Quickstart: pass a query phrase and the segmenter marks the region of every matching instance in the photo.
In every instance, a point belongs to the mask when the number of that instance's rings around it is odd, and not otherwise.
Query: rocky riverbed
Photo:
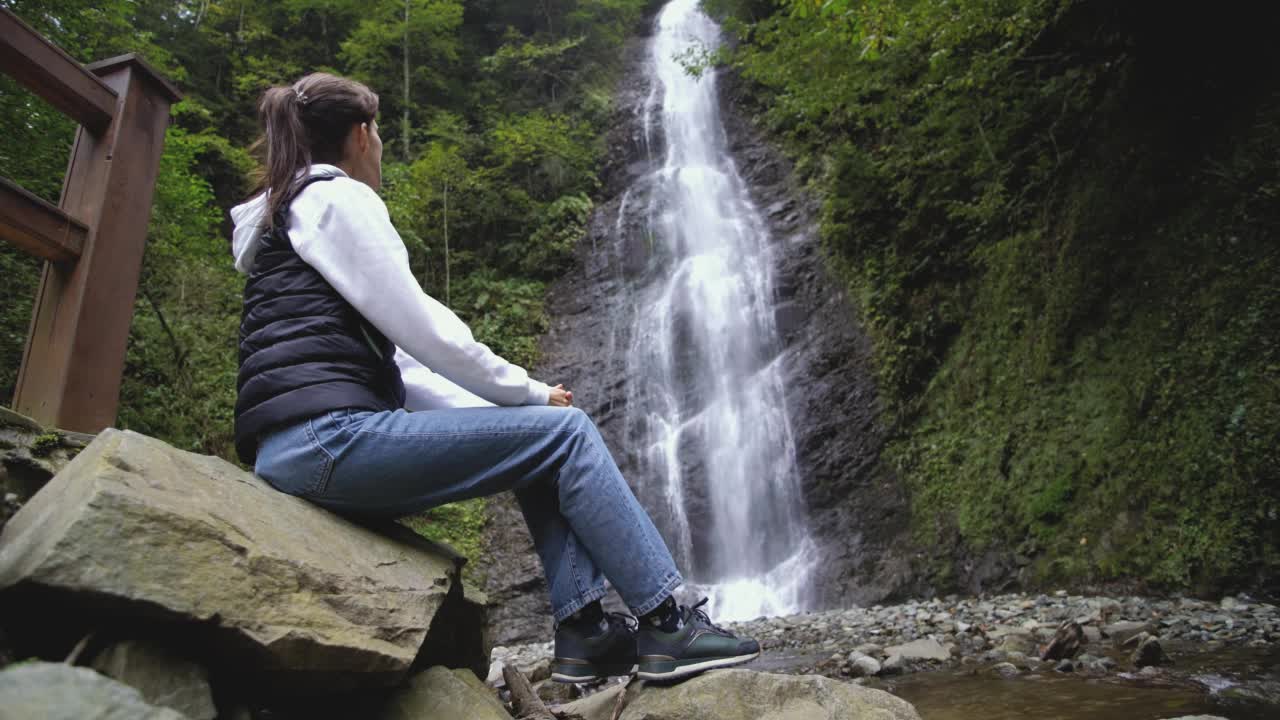
[[[1253,648],[1263,667],[1280,662],[1280,608],[1244,597],[1227,597],[1217,601],[1182,598],[1109,597],[1072,595],[1062,591],[1050,594],[1013,594],[972,598],[955,597],[753,620],[726,624],[733,631],[760,639],[765,654],[750,667],[782,673],[815,673],[834,678],[879,684],[919,671],[951,671],[997,678],[1079,677],[1109,682],[1168,685],[1245,704],[1275,708],[1280,701],[1280,678],[1254,672],[1250,678],[1239,673],[1215,672],[1212,661],[1196,660],[1207,653],[1230,648]],[[537,680],[547,675],[552,643],[493,648],[493,668],[513,662]],[[553,701],[568,691],[547,684],[544,691]],[[573,693],[591,692],[592,688],[574,688]]]

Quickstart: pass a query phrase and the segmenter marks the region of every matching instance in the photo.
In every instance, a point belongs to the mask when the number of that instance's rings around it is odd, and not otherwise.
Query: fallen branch
[[[623,686],[617,697],[612,715],[610,720],[619,720],[620,717],[626,705],[627,692],[633,683],[637,681],[637,676],[633,674]]]
[[[73,648],[69,654],[64,660],[64,664],[73,665],[78,661],[90,642],[94,638],[94,633],[90,632],[83,637]]]
[[[512,664],[504,664],[502,672],[503,676],[511,695],[511,700],[516,717],[525,720],[557,720],[556,716],[549,711],[533,689],[527,678]]]

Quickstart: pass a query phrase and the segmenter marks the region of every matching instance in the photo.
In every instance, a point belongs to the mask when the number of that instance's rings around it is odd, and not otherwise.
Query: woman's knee
[[[595,453],[606,452],[603,438],[591,418],[583,411],[575,407],[560,408],[563,414],[560,427],[567,435],[567,447],[572,451],[583,451]]]
[[[576,407],[569,407],[567,408],[554,408],[559,412],[560,418],[560,424],[563,428],[579,431],[592,426],[592,422],[585,412]]]

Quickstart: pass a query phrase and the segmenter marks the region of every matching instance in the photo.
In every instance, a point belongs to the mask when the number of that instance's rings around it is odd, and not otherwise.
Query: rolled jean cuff
[[[563,607],[554,611],[553,618],[554,622],[558,624],[562,622],[570,616],[590,603],[604,598],[607,593],[607,588],[604,586],[599,586],[589,590],[580,596],[571,601]]]
[[[634,614],[638,617],[650,612],[656,608],[668,597],[672,595],[673,591],[683,583],[683,578],[677,571],[669,575],[667,580],[659,591],[654,594],[642,604],[631,608]]]

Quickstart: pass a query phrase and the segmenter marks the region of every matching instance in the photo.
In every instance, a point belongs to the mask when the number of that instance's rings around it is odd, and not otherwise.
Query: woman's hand
[[[572,406],[573,393],[570,391],[565,390],[563,384],[559,384],[551,388],[548,404],[552,406],[561,407],[568,407]]]

